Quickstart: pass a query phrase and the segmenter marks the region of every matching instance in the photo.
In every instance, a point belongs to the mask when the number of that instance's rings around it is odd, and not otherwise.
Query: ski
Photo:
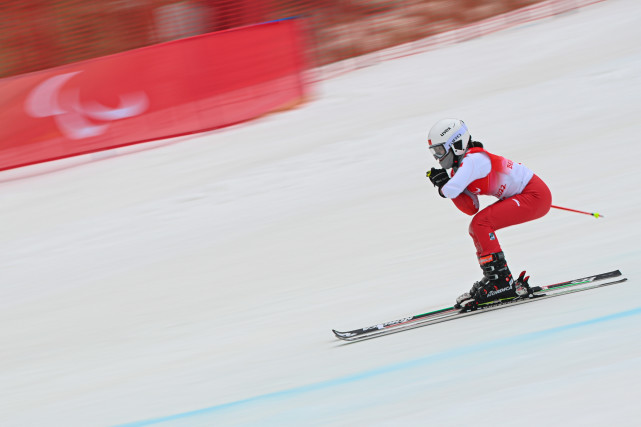
[[[616,270],[608,272],[549,285],[531,287],[533,294],[527,298],[511,297],[480,304],[472,310],[464,308],[447,307],[370,326],[349,331],[341,331],[333,330],[334,335],[338,338],[345,341],[357,341],[380,336],[455,319],[493,310],[536,301],[553,297],[616,284],[626,282],[626,278],[606,282],[602,281],[622,276],[620,270]]]

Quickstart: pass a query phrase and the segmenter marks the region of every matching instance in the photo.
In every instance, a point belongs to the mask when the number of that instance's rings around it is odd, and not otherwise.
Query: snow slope
[[[0,426],[60,426],[161,425],[165,426],[442,425],[638,425],[641,375],[641,265],[641,194],[638,167],[641,150],[641,8],[636,0],[609,0],[583,9],[435,51],[383,63],[322,83],[314,100],[303,107],[230,129],[138,147],[122,155],[102,155],[50,165],[0,173]],[[470,219],[438,196],[424,174],[434,164],[425,145],[427,130],[439,117],[460,116],[488,149],[528,165],[551,186],[555,205],[603,213],[604,219],[555,210],[540,220],[497,233],[514,273],[527,268],[535,285],[556,282],[619,268],[631,280],[620,285],[494,312],[345,346],[333,338],[330,328],[349,329],[449,305],[480,276],[467,228]]]

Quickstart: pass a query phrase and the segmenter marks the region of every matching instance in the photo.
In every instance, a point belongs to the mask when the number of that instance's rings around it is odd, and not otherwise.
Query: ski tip
[[[333,332],[336,337],[343,339],[351,337],[357,335],[354,333],[350,332],[346,332],[338,331],[334,329],[332,329]]]

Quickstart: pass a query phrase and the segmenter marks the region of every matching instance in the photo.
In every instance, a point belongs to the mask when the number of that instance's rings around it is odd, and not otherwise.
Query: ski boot
[[[484,277],[480,282],[476,282],[470,293],[478,302],[485,302],[495,300],[506,297],[513,297],[517,296],[513,278],[505,259],[503,252],[499,252],[478,258]]]
[[[483,272],[483,278],[479,281],[474,283],[470,291],[459,296],[456,300],[455,308],[466,308],[473,309],[475,305],[503,298],[521,296],[520,293],[526,294],[530,292],[527,283],[528,278],[524,278],[525,272],[519,277],[519,292],[517,290],[517,286],[507,265],[503,252],[499,252],[478,258]]]

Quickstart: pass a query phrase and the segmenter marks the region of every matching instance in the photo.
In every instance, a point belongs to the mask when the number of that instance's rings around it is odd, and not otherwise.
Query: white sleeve
[[[451,199],[456,197],[463,192],[470,183],[486,176],[491,172],[491,162],[488,156],[482,153],[473,153],[467,156],[466,156],[461,166],[450,180],[442,187],[441,191],[444,196]]]

